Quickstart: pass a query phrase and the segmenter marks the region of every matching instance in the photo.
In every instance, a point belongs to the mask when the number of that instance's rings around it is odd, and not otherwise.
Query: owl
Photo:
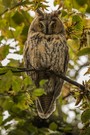
[[[37,9],[35,17],[32,22],[29,29],[26,43],[24,47],[24,63],[26,68],[29,69],[35,69],[37,71],[28,72],[27,73],[32,79],[38,89],[40,87],[39,85],[41,80],[44,79],[48,80],[47,81],[44,86],[44,90],[46,94],[44,94],[36,99],[36,103],[37,112],[40,118],[45,119],[46,119],[55,111],[56,107],[56,101],[60,94],[62,87],[64,81],[60,78],[59,78],[54,74],[48,73],[50,72],[45,72],[45,70],[51,71],[51,70],[55,73],[59,74],[61,73],[65,75],[67,68],[69,58],[68,57],[68,47],[66,41],[65,34],[65,30],[63,24],[59,18],[60,11],[58,10],[54,11],[50,13],[46,13],[39,9]],[[39,70],[42,72],[37,72],[38,69]]]

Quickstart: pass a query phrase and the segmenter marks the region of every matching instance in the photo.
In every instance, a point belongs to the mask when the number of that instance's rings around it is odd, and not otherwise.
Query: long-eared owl
[[[45,13],[39,9],[37,9],[35,18],[34,19],[31,24],[29,29],[28,34],[27,40],[24,49],[24,59],[25,67],[28,69],[34,69],[43,71],[41,72],[37,72],[35,71],[26,73],[32,78],[32,79],[36,86],[38,88],[40,83],[39,83],[42,79],[46,79],[47,81],[44,86],[44,89],[46,93],[36,99],[36,106],[38,114],[42,119],[46,119],[55,111],[56,105],[56,101],[57,99],[60,95],[61,89],[64,81],[60,78],[58,78],[55,74],[51,74],[47,72],[45,72],[45,70],[52,71],[57,74],[61,73],[65,74],[67,69],[68,61],[68,47],[66,42],[65,31],[63,24],[59,18],[60,11],[59,10],[51,12],[52,13]]]

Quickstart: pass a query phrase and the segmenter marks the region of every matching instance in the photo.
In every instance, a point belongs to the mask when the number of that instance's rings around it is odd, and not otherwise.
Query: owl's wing
[[[55,110],[56,108],[56,100],[60,95],[61,90],[64,80],[63,80],[52,74],[50,75],[49,75],[47,79],[48,79],[48,81],[45,87],[44,88],[47,93],[46,95],[43,95],[39,97],[38,98],[36,101],[37,110],[40,117],[44,119],[48,118]],[[63,64],[63,70],[59,69],[61,68],[57,66],[58,69],[56,69],[64,74],[66,73],[68,63],[69,59],[68,48],[67,46],[63,46],[65,47],[64,49],[60,51],[59,53],[61,53],[61,51],[63,52],[62,55],[63,53],[63,58],[60,59],[63,59],[59,61],[62,66],[62,62]],[[45,74],[45,77],[43,73],[43,78],[47,77],[46,76]],[[55,69],[54,71],[53,67],[51,67],[53,70],[55,73]],[[58,55],[58,58],[60,54],[56,53],[58,54],[55,55]],[[55,63],[56,65],[56,62]],[[58,63],[57,64],[58,66]]]
[[[29,68],[30,66],[30,58],[29,60],[30,57],[28,51],[29,45],[26,40],[24,47],[23,54],[24,63],[25,67]]]
[[[68,67],[69,57],[68,47],[67,45],[65,51],[65,55],[64,68],[64,73],[66,73]]]
[[[49,77],[47,84],[45,85],[48,85],[44,87],[45,91],[47,91],[46,95],[43,95],[39,97],[38,98],[36,101],[37,111],[39,115],[42,119],[46,119],[55,111],[56,107],[56,100],[60,94],[61,89],[63,84],[63,80],[58,78],[59,77],[54,76],[50,78]]]
[[[31,63],[30,57],[31,57],[29,50],[30,45],[28,41],[28,39],[25,43],[24,49],[23,52],[23,56],[24,64],[25,68],[30,69],[34,69],[34,68]],[[33,72],[27,72],[27,76],[28,74],[32,79],[33,80],[37,80],[37,75],[35,71],[31,71]]]

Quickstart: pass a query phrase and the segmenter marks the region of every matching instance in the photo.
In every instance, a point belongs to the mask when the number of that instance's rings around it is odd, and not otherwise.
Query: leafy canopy
[[[86,81],[87,82],[82,83],[89,91],[82,91],[78,88],[66,82],[64,84],[61,97],[57,100],[57,108],[55,112],[49,119],[45,121],[38,118],[36,110],[34,103],[37,97],[47,93],[44,92],[43,85],[48,81],[43,79],[40,83],[40,88],[37,89],[30,78],[23,72],[20,72],[20,68],[23,67],[23,62],[22,57],[24,44],[26,40],[29,27],[33,19],[29,11],[33,10],[34,12],[38,8],[42,8],[42,10],[50,8],[46,0],[0,0],[0,134],[3,135],[3,130],[9,135],[20,135],[18,134],[27,135],[33,134],[36,135],[38,134],[43,135],[49,135],[53,134],[58,135],[67,134],[71,133],[73,135],[90,135],[90,80]],[[67,75],[72,79],[77,80],[78,76],[80,72],[83,67],[88,66],[88,68],[85,74],[90,74],[90,66],[89,68],[90,60],[90,19],[86,18],[86,13],[90,13],[90,0],[54,0],[53,4],[55,6],[59,5],[61,8],[61,13],[60,17],[65,26],[67,42],[69,47],[70,60]],[[76,101],[77,108],[71,109],[68,105]],[[78,124],[82,122],[84,125],[83,130],[78,129]],[[71,112],[76,116],[70,119],[69,112]],[[4,113],[7,111],[9,115],[4,119]],[[64,110],[60,108],[66,107],[67,106],[68,112],[63,111]],[[83,57],[86,61],[80,61]],[[80,109],[82,110],[82,114],[80,116]],[[69,120],[71,119],[71,123]],[[77,133],[76,131],[77,128]]]

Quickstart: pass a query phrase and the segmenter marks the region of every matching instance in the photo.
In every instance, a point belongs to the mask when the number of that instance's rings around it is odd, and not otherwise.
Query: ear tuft
[[[61,11],[59,10],[57,10],[53,12],[53,16],[54,16],[58,17],[61,13]]]
[[[37,15],[42,16],[44,15],[43,11],[39,9],[37,9],[36,12]]]

